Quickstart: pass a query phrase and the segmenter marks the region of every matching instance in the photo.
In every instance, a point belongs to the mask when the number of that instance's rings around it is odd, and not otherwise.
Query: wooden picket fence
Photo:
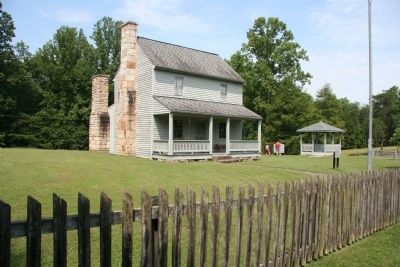
[[[112,211],[112,202],[104,192],[100,197],[100,213],[91,214],[89,199],[78,193],[78,215],[67,216],[67,202],[57,196],[53,195],[53,218],[41,218],[41,203],[29,196],[27,200],[27,221],[11,221],[11,206],[0,200],[0,266],[10,266],[10,247],[11,239],[26,236],[26,266],[41,266],[41,235],[49,233],[53,234],[53,254],[54,266],[67,266],[67,230],[77,230],[78,238],[78,266],[91,266],[90,227],[100,227],[100,266],[111,266],[111,225],[122,224],[122,239],[121,254],[122,266],[138,265],[143,266],[233,266],[299,266],[351,244],[375,232],[398,222],[400,218],[400,169],[390,169],[364,173],[359,173],[320,177],[303,181],[286,182],[275,186],[267,185],[248,186],[247,195],[244,187],[240,187],[234,200],[233,188],[227,186],[223,201],[218,187],[213,186],[211,194],[202,189],[200,196],[200,203],[196,202],[196,193],[189,189],[185,200],[181,191],[176,188],[172,206],[168,200],[168,194],[161,188],[157,197],[151,197],[147,192],[141,192],[141,209],[134,209],[131,195],[125,192],[122,204],[122,211]],[[133,231],[134,227],[140,227],[141,237],[140,263],[133,263]]]

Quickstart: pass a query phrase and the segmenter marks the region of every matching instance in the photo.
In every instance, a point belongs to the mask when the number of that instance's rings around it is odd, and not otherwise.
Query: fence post
[[[182,199],[183,201],[183,196],[179,189],[175,189],[175,203],[173,211],[173,221],[172,242],[172,267],[177,267],[181,266],[181,234],[182,218],[183,206]]]
[[[41,264],[41,204],[36,200],[30,196],[28,196],[27,201],[27,237],[26,239],[27,245],[26,262],[27,266],[34,267],[39,267]]]
[[[8,204],[0,200],[0,255],[0,266],[8,267],[11,265],[10,261],[10,257],[11,235],[11,206]]]

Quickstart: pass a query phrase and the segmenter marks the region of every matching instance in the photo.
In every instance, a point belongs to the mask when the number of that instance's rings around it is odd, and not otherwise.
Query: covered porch
[[[189,112],[166,105],[169,109],[169,113],[165,114],[155,114],[153,117],[153,137],[152,148],[153,158],[174,159],[209,159],[215,156],[221,156],[228,155],[234,157],[259,157],[261,149],[261,117],[242,106],[242,112],[230,113],[228,108],[224,113],[214,111],[212,115],[202,109],[197,112]],[[242,140],[242,124],[244,120],[252,120],[257,122],[257,126],[258,136],[257,140]],[[206,102],[207,107],[211,106],[215,108],[215,105],[227,105],[229,104]],[[205,101],[189,100],[204,103],[190,103],[193,104],[203,104],[199,107],[204,107]],[[187,101],[187,100],[181,99],[176,102]],[[198,105],[195,109],[199,109]]]
[[[300,134],[300,155],[330,155],[335,152],[341,152],[341,141],[344,130],[325,123],[321,121],[314,124],[303,128],[296,131]]]

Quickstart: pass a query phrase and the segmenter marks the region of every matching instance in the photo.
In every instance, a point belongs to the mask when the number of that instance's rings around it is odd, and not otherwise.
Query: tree
[[[18,56],[15,55],[14,50],[21,46],[17,44],[15,49],[11,43],[14,36],[14,25],[11,17],[7,12],[3,11],[1,3],[0,4],[0,94],[0,145],[5,146],[27,146],[34,145],[35,142],[34,138],[27,129],[27,122],[32,114],[36,113],[38,100],[38,90],[37,86],[24,62],[20,60]],[[25,50],[28,51],[28,47],[24,46]]]
[[[273,139],[295,135],[295,129],[299,124],[298,122],[308,121],[307,117],[311,108],[312,99],[302,91],[303,86],[310,82],[311,75],[301,69],[301,61],[307,61],[308,57],[306,51],[300,47],[300,45],[294,41],[293,33],[288,29],[285,23],[276,18],[267,18],[261,17],[256,19],[253,26],[247,33],[247,42],[243,44],[242,48],[231,56],[229,63],[245,80],[244,91],[244,105],[259,114],[263,117],[263,136],[267,138],[267,141],[273,141]],[[292,110],[304,109],[303,112],[284,113],[283,115],[287,114],[287,118],[281,119],[277,113],[283,113],[281,109]],[[305,104],[300,102],[305,100]]]
[[[397,147],[397,151],[399,151],[400,141],[400,127],[397,127],[394,132],[391,138],[390,137],[390,142],[391,144],[396,146]]]
[[[381,148],[384,146],[389,144],[389,139],[393,134],[396,128],[400,123],[400,91],[398,86],[394,86],[389,89],[384,91],[381,93],[374,96],[374,119],[377,123],[377,127],[376,125],[375,128],[379,127],[377,134],[374,139],[380,144]]]
[[[43,46],[32,58],[33,74],[40,86],[42,99],[40,105],[40,111],[36,113],[34,120],[37,126],[36,136],[41,147],[49,148],[82,149],[87,147],[88,139],[88,121],[90,110],[91,82],[91,78],[94,73],[94,53],[93,48],[87,40],[82,30],[64,26],[57,30],[52,40]]]
[[[333,92],[333,91],[329,84],[325,84],[317,93],[315,102],[317,109],[318,119],[334,125],[337,127],[342,128],[345,126],[343,121],[341,117],[340,108],[340,101]]]
[[[120,59],[120,42],[121,36],[120,29],[123,21],[115,21],[109,17],[104,17],[94,24],[93,32],[91,36],[95,43],[95,68],[97,73],[106,74],[111,77],[110,81],[109,100],[110,103],[113,103],[113,83],[112,81],[119,67]]]

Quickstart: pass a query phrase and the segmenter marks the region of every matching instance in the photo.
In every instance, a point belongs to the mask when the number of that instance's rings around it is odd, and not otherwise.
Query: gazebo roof
[[[344,130],[325,123],[321,121],[317,123],[311,125],[297,130],[297,132],[302,133],[341,133],[345,132]]]

